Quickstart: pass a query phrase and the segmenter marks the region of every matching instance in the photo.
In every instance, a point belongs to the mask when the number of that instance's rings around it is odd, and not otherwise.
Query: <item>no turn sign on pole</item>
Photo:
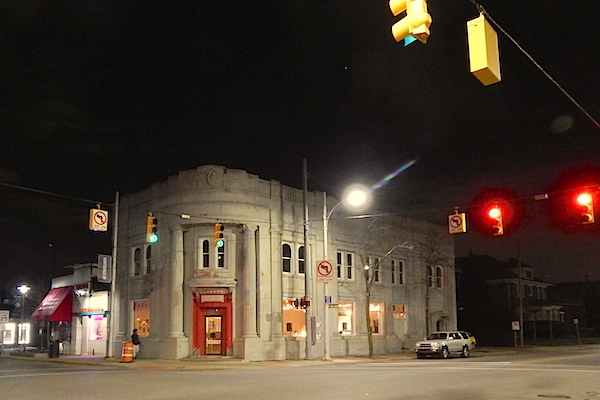
[[[317,275],[316,282],[333,282],[335,279],[333,275],[333,267],[331,262],[327,260],[322,260],[317,262]]]
[[[99,209],[91,209],[89,217],[89,229],[93,231],[101,231],[105,232],[108,228],[108,211]]]
[[[465,233],[466,231],[466,213],[458,213],[456,210],[455,214],[448,215],[448,231],[450,234]]]

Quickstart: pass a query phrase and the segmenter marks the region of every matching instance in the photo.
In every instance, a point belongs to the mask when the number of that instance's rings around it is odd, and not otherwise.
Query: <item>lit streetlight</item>
[[[21,312],[21,323],[18,335],[17,336],[17,344],[22,337],[23,345],[23,351],[25,351],[27,343],[26,344],[25,325],[25,311],[26,293],[30,290],[30,286],[22,285],[16,288],[21,293],[22,297]]]
[[[328,260],[328,229],[329,221],[335,209],[342,204],[347,203],[353,207],[357,207],[365,204],[369,193],[367,189],[356,185],[358,186],[352,186],[347,190],[343,200],[327,211],[327,201],[326,192],[323,193],[323,224],[324,260]],[[329,303],[327,302],[328,294],[328,282],[324,282],[324,360],[331,360],[330,351]]]

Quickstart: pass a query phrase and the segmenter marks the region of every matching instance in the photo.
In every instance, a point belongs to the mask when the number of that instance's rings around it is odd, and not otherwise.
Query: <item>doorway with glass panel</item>
[[[222,355],[222,316],[205,316],[205,355]]]

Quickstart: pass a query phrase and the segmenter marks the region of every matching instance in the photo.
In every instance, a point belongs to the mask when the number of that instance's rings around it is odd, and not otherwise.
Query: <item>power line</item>
[[[531,61],[559,90],[594,124],[596,128],[600,129],[600,123],[571,96],[550,74],[546,72],[540,64],[536,62],[530,54],[509,34],[492,18],[482,5],[478,3],[474,0],[470,0],[475,6],[480,13],[481,13],[495,26]]]
[[[112,206],[115,204],[94,200],[85,199],[71,196],[69,196],[60,194],[41,190],[5,183],[0,182],[0,186],[3,186],[12,188],[31,192],[36,193],[48,195],[50,196],[64,198],[77,201],[95,204],[102,204]]]

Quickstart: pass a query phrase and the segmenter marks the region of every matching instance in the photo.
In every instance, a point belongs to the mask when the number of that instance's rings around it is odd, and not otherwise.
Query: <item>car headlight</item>
[[[436,342],[433,342],[431,345],[432,349],[436,350],[440,348],[441,347],[440,343]]]

